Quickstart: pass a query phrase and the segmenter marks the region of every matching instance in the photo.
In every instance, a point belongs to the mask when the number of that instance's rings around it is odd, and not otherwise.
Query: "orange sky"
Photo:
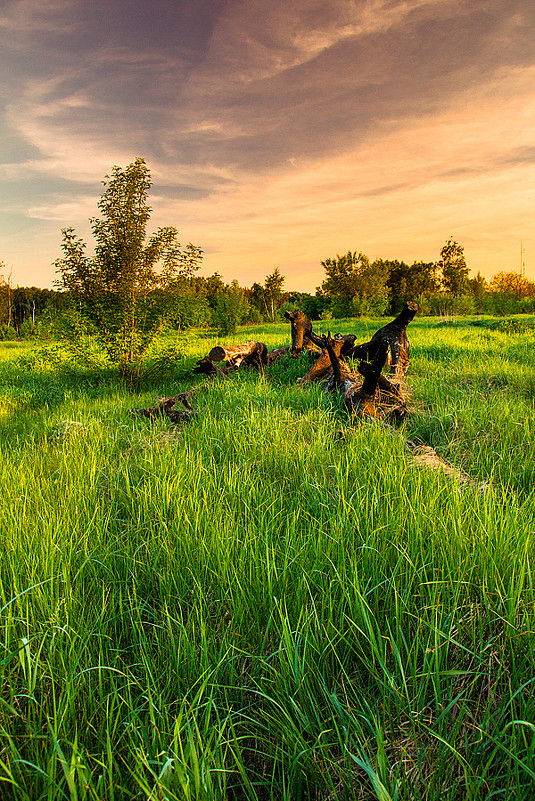
[[[279,266],[289,288],[312,292],[323,279],[321,260],[352,249],[380,258],[433,261],[450,235],[463,245],[472,274],[519,269],[521,242],[525,249],[526,275],[535,280],[535,64],[533,40],[535,5],[531,0],[338,0],[332,2],[263,0],[158,0],[154,2],[58,0],[10,0],[0,14],[3,55],[3,132],[0,254],[16,284],[50,286],[54,278],[53,260],[60,255],[61,228],[70,225],[90,241],[88,218],[95,215],[103,177],[115,164],[124,165],[143,155],[153,175],[151,231],[160,225],[177,225],[183,245],[190,240],[205,249],[204,274],[216,271],[247,286]]]

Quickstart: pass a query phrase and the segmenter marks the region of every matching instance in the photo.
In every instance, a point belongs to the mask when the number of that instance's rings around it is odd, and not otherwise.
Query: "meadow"
[[[319,386],[295,386],[308,367],[303,360],[282,359],[262,375],[246,370],[212,382],[190,373],[194,363],[219,340],[204,332],[182,332],[176,340],[184,357],[161,377],[153,373],[134,391],[109,371],[94,372],[68,359],[58,347],[0,342],[0,536],[0,798],[30,801],[170,801],[322,801],[527,800],[535,798],[535,621],[533,557],[535,518],[535,319],[523,317],[508,322],[482,318],[447,322],[418,317],[410,326],[412,414],[397,434],[367,422],[355,424]],[[133,407],[153,405],[157,393],[172,395],[198,385],[191,401],[200,414],[187,425],[174,427],[130,414]],[[422,441],[475,480],[468,486],[413,463],[404,439]],[[242,329],[225,343],[257,339],[272,347],[290,343],[288,324]],[[315,324],[315,330],[353,332],[364,342],[385,320],[348,320]]]

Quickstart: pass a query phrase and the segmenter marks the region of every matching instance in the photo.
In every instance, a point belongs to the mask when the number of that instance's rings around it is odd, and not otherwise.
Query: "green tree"
[[[150,171],[141,157],[123,169],[116,165],[103,182],[105,189],[97,205],[103,217],[89,219],[96,243],[94,257],[87,257],[85,241],[76,237],[73,227],[63,229],[62,257],[55,262],[61,277],[60,286],[69,291],[75,302],[75,310],[104,348],[110,360],[118,366],[121,374],[136,373],[141,366],[144,354],[167,316],[172,314],[177,294],[177,277],[191,277],[201,264],[202,250],[190,243],[182,251],[177,240],[177,228],[161,227],[146,241],[146,228],[152,210],[146,201],[151,186]]]
[[[265,312],[265,289],[263,285],[255,281],[247,292],[249,303],[263,315]]]
[[[214,322],[222,334],[231,334],[236,332],[237,326],[243,323],[247,318],[251,309],[244,296],[244,291],[239,285],[237,280],[233,280],[225,289],[217,295],[214,313]]]
[[[12,273],[11,269],[6,280],[5,276],[7,268],[4,262],[0,260],[0,270],[3,272],[0,275],[0,323],[5,327],[6,331],[12,328],[13,296]]]
[[[476,299],[480,298],[487,292],[488,288],[488,283],[482,274],[478,272],[475,278],[469,279],[468,282],[469,289]]]
[[[510,296],[517,300],[523,298],[535,296],[535,283],[515,272],[509,272],[501,271],[492,277],[489,287],[492,292]]]
[[[387,283],[391,293],[393,311],[401,307],[405,301],[422,299],[422,296],[428,296],[437,291],[439,287],[439,282],[436,275],[437,268],[435,263],[415,262],[411,265],[396,260],[387,262],[389,273]]]
[[[440,259],[437,265],[441,273],[443,283],[445,290],[456,296],[462,295],[468,291],[468,278],[469,272],[464,254],[464,248],[456,241],[450,238],[441,249],[440,254]]]
[[[282,301],[283,294],[282,289],[285,281],[285,277],[281,275],[278,266],[272,273],[266,276],[264,283],[264,300],[267,316],[273,321],[275,321],[275,314]]]
[[[336,317],[351,316],[355,314],[381,314],[385,311],[388,295],[386,284],[388,273],[387,263],[379,259],[371,264],[366,254],[348,251],[346,254],[327,259],[321,262],[327,276],[320,289],[320,294],[331,297],[331,307]]]

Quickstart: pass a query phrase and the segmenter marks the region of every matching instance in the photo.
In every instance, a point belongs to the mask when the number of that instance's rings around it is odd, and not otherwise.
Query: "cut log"
[[[245,343],[233,346],[215,346],[209,353],[207,358],[213,362],[233,362],[237,367],[243,362],[249,366],[253,366],[259,369],[261,365],[266,363],[267,359],[267,348],[265,344],[257,341],[249,341]]]

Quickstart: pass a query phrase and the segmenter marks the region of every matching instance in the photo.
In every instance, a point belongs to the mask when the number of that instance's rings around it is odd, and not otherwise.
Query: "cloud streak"
[[[98,199],[101,178],[114,166],[144,155],[154,175],[156,216],[164,223],[177,221],[187,237],[211,252],[206,267],[246,281],[254,266],[259,279],[277,263],[304,289],[321,282],[320,259],[348,248],[372,249],[375,255],[404,258],[435,258],[443,240],[456,231],[472,249],[475,269],[496,270],[489,256],[505,258],[520,234],[532,250],[535,273],[535,242],[524,232],[534,208],[526,186],[533,179],[535,70],[531,37],[535,10],[530,0],[477,0],[468,4],[459,0],[299,0],[291,4],[273,0],[193,0],[156,2],[56,0],[45,5],[33,0],[11,0],[0,17],[0,34],[6,43],[3,67],[13,78],[4,90],[4,139],[9,145],[0,169],[16,203],[3,205],[9,227],[1,246],[16,271],[39,273],[46,284],[55,252],[44,255],[39,242],[45,222],[50,242],[53,224],[83,226],[91,191]],[[498,244],[489,250],[486,220],[491,221]],[[25,235],[26,253],[16,242]]]

